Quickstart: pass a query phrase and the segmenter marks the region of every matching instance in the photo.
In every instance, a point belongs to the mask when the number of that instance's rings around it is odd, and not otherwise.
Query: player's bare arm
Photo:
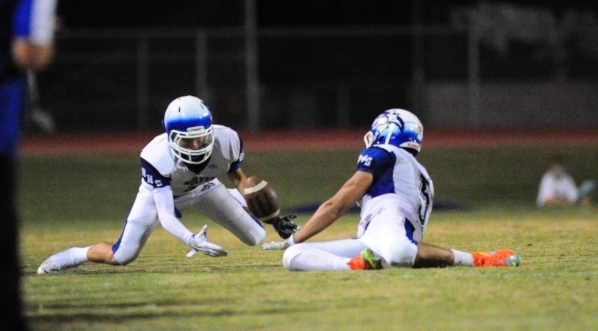
[[[227,174],[229,178],[233,184],[240,192],[244,192],[245,187],[246,188],[251,186],[248,182],[247,177],[241,168],[240,168],[228,173]]]
[[[373,180],[372,174],[364,171],[357,171],[339,190],[334,196],[322,204],[306,224],[293,237],[294,241],[298,243],[307,240],[327,228],[339,218],[359,200],[365,195]]]

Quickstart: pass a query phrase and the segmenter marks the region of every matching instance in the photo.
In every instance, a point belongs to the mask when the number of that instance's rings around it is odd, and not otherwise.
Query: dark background
[[[60,0],[59,11],[67,27],[151,27],[174,26],[181,27],[230,26],[243,24],[243,1],[234,0],[186,1],[175,0],[158,2],[137,0],[105,0],[97,2],[76,0]],[[258,26],[274,26],[385,25],[405,25],[413,23],[413,13],[415,1],[393,1],[307,0],[257,0]],[[433,1],[422,0],[423,11],[422,16],[424,24],[447,24],[449,20],[449,11],[456,6],[473,6],[482,2],[473,0]],[[550,9],[558,16],[569,8],[598,12],[598,2],[593,0],[575,1],[557,1],[523,0],[521,1],[499,1],[504,3]]]
[[[179,1],[106,0],[98,2],[75,0],[59,0],[59,15],[62,21],[62,34],[58,34],[57,56],[50,68],[38,76],[42,107],[53,115],[59,131],[120,131],[132,128],[158,130],[164,109],[174,96],[194,94],[206,99],[219,123],[239,128],[248,124],[246,96],[243,36],[228,39],[211,36],[208,41],[207,86],[210,92],[204,94],[197,90],[194,39],[179,36],[154,38],[148,40],[149,63],[146,86],[140,85],[137,30],[151,29],[160,33],[177,29],[186,33],[214,28],[244,27],[244,0]],[[415,97],[414,68],[420,66],[424,72],[424,84],[443,83],[465,84],[468,79],[468,35],[464,33],[428,34],[418,40],[423,45],[421,54],[414,53],[416,40],[411,34],[343,35],[303,36],[295,34],[273,37],[262,35],[258,38],[261,123],[262,129],[315,129],[349,127],[361,127],[382,110],[398,106],[416,111],[425,122],[431,112],[419,106]],[[256,0],[257,25],[263,29],[292,27],[295,32],[304,27],[341,27],[345,30],[361,31],[363,27],[407,27],[415,23],[450,30],[451,11],[460,7],[474,7],[483,2],[467,0],[447,1],[418,0],[402,1],[307,0]],[[550,57],[543,57],[536,46],[512,42],[508,55],[503,56],[488,48],[480,47],[480,75],[482,82],[533,82],[564,79],[570,82],[595,82],[598,77],[598,61],[579,54],[574,47],[568,47],[565,62],[555,64]],[[558,21],[568,9],[591,11],[596,18],[598,11],[598,1],[539,1],[525,0],[493,2],[551,10]],[[349,113],[348,120],[341,126],[337,110],[342,92],[349,96],[345,106]],[[143,104],[139,100],[141,86],[145,88],[147,99]],[[522,121],[521,126],[545,125]]]

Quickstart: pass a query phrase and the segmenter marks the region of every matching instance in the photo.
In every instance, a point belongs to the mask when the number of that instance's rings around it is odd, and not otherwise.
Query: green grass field
[[[506,247],[515,249],[521,254],[522,264],[519,268],[495,268],[398,269],[363,272],[288,272],[281,265],[281,252],[245,246],[230,234],[198,214],[184,213],[183,222],[195,232],[205,223],[210,224],[209,239],[228,248],[229,257],[212,258],[199,254],[189,259],[185,257],[188,248],[161,228],[156,230],[137,260],[125,267],[86,264],[60,275],[36,275],[37,266],[49,255],[73,246],[86,246],[102,240],[114,242],[118,237],[140,181],[138,155],[54,156],[23,156],[20,166],[21,251],[24,271],[23,286],[26,314],[32,330],[447,330],[598,330],[598,210],[595,206],[537,209],[534,203],[539,180],[555,150],[545,147],[476,148],[425,149],[420,158],[434,180],[437,202],[449,202],[468,207],[461,211],[434,211],[424,240],[443,246],[468,250],[489,250]],[[353,173],[358,150],[328,152],[269,152],[249,153],[244,165],[246,173],[261,176],[275,185],[281,197],[284,209],[321,202],[332,194]],[[559,149],[568,159],[567,167],[577,180],[597,177],[598,146]],[[348,214],[313,240],[325,240],[355,236],[358,214]],[[302,214],[297,222],[303,224],[310,216]],[[270,229],[266,242],[277,239]]]

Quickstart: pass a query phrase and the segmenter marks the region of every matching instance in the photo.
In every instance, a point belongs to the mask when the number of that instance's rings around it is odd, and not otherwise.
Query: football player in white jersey
[[[228,230],[244,243],[251,246],[259,244],[267,234],[261,223],[244,209],[247,205],[241,194],[248,183],[241,166],[244,156],[242,141],[236,132],[230,128],[212,123],[212,114],[201,99],[191,96],[185,96],[176,99],[169,104],[165,113],[163,125],[166,132],[154,138],[141,152],[141,185],[121,235],[116,243],[101,242],[87,247],[73,247],[48,258],[38,268],[39,274],[60,272],[88,261],[113,265],[126,265],[135,260],[149,237],[158,224],[196,251],[215,257],[228,255],[221,246],[207,241],[206,226],[197,234],[193,233],[179,221],[180,215],[179,209],[194,209]],[[273,225],[281,238],[287,238],[299,227],[292,222],[294,215],[277,218]],[[216,177],[225,173],[237,189],[227,189]]]
[[[389,109],[377,117],[365,137],[366,149],[359,155],[356,173],[347,181],[333,197],[323,203],[303,227],[284,241],[265,243],[263,249],[286,249],[283,255],[283,265],[289,270],[356,270],[401,267],[492,266],[519,266],[520,257],[512,250],[500,250],[491,253],[479,252],[471,253],[439,247],[422,241],[432,208],[434,193],[433,183],[425,168],[415,158],[420,151],[423,135],[423,127],[419,119],[412,113],[403,109]],[[361,206],[360,222],[358,226],[357,238],[322,242],[303,242],[326,229],[356,203]]]

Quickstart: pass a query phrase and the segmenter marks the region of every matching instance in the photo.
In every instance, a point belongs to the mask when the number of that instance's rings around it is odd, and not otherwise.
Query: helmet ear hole
[[[413,148],[402,148],[405,150],[415,157],[418,155],[419,151]]]

